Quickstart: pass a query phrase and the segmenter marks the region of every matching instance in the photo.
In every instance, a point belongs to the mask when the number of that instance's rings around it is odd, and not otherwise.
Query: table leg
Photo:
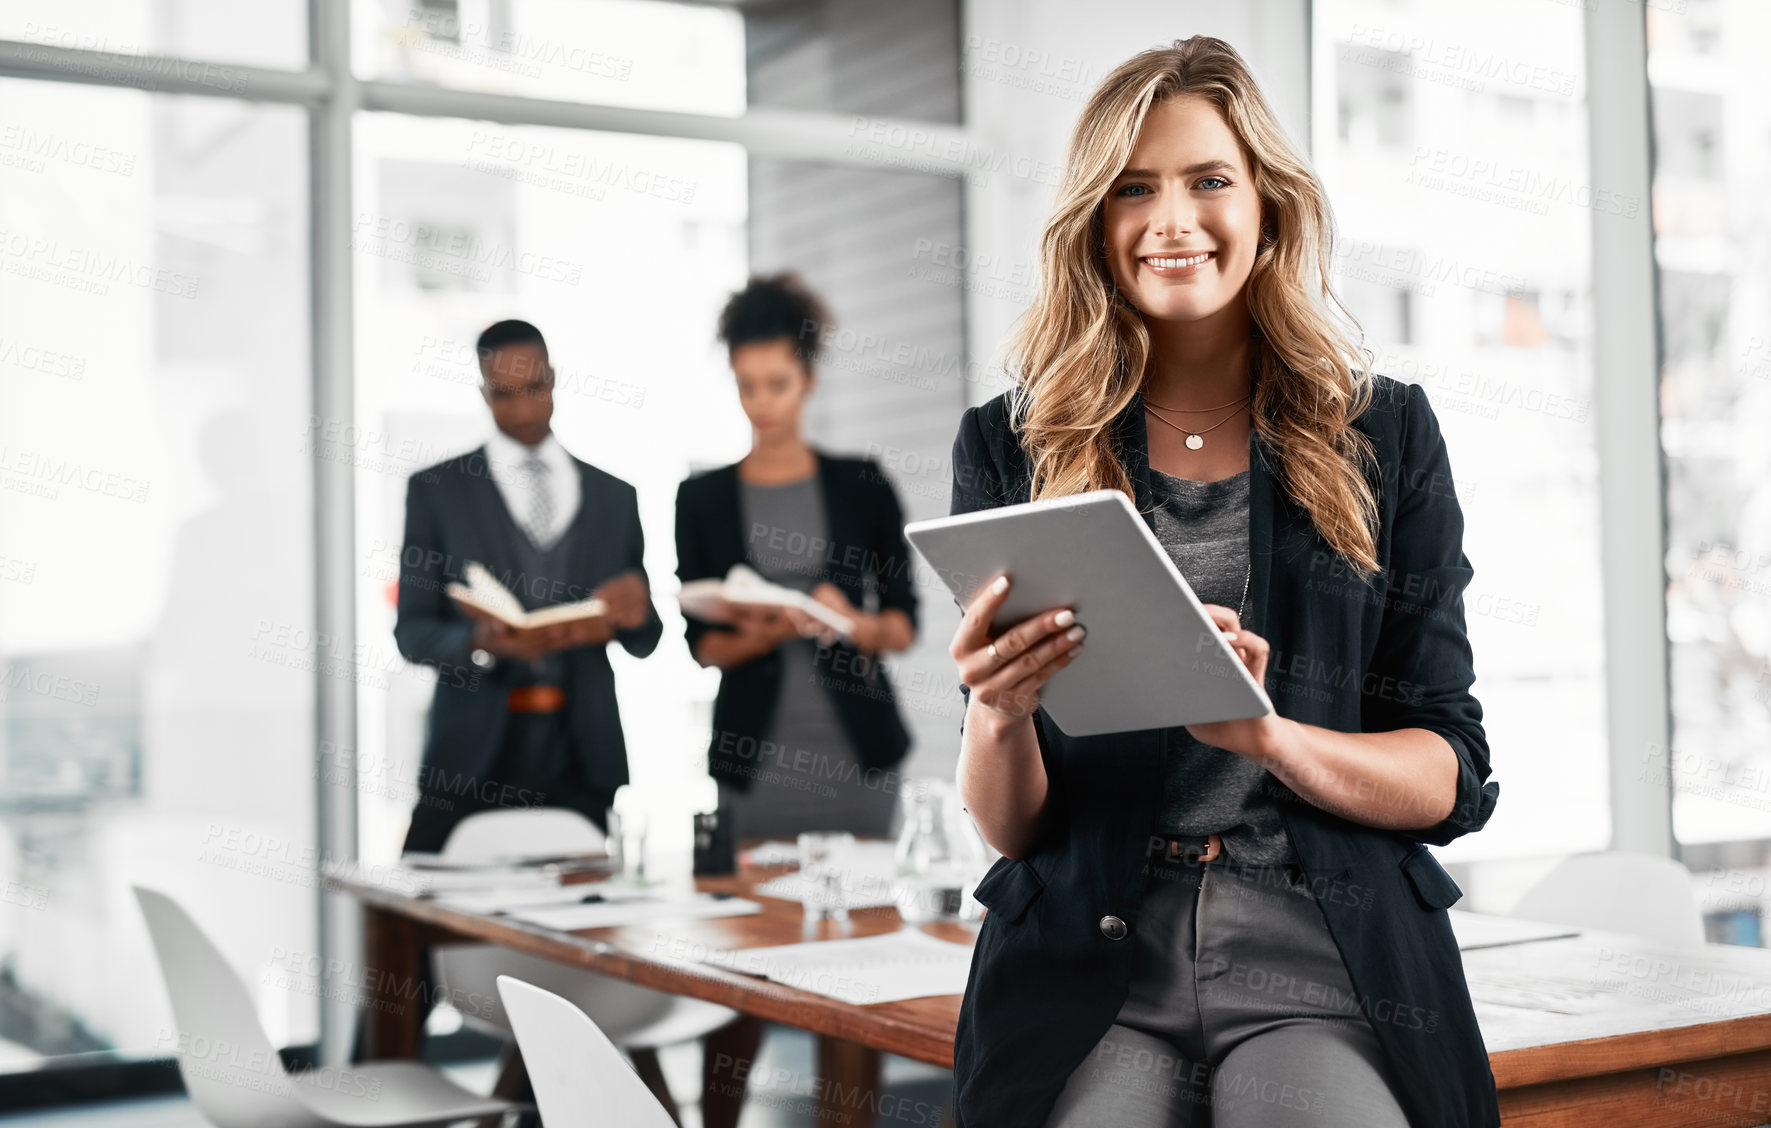
[[[362,1059],[416,1059],[419,1055],[425,1013],[426,971],[429,936],[420,922],[371,906],[364,907],[365,965],[371,971],[363,976],[365,1004],[359,1054]]]
[[[818,1049],[820,1077],[821,1123],[844,1128],[863,1128],[874,1124],[881,1078],[881,1051],[827,1035],[820,1035]]]

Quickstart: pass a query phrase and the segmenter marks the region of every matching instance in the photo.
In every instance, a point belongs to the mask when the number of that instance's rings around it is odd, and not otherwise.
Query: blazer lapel
[[[718,578],[723,579],[732,564],[739,563],[749,565],[748,544],[737,463],[734,463],[709,472],[712,509],[709,520],[728,520],[730,524],[728,534],[720,543],[735,546],[735,555],[718,573]]]

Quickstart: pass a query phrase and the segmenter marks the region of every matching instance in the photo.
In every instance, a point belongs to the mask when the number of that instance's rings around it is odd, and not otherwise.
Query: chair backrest
[[[1663,856],[1617,851],[1606,851],[1569,857],[1529,889],[1509,915],[1519,918],[1639,935],[1670,945],[1696,945],[1704,941],[1703,919],[1688,870],[1682,864]]]
[[[544,855],[594,852],[604,848],[605,836],[589,818],[571,809],[538,807],[534,808],[484,811],[466,817],[452,830],[441,852],[447,858],[463,862],[486,861],[516,855]]]
[[[675,1124],[622,1054],[586,1014],[565,999],[510,976],[498,976],[497,984],[517,1040],[543,1123],[549,1128],[602,1128],[613,1124],[628,1128],[675,1128]]]
[[[159,892],[136,886],[134,890],[147,924],[173,1010],[176,1033],[176,1054],[187,1091],[199,1110],[219,1128],[305,1128],[320,1121],[293,1093],[294,1085],[260,1022],[248,993],[220,951],[176,902]]]

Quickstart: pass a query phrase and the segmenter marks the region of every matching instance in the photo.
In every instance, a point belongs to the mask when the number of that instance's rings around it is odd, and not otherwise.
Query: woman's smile
[[[1200,251],[1179,255],[1143,256],[1138,260],[1150,273],[1162,278],[1184,278],[1196,275],[1216,259],[1216,251]]]

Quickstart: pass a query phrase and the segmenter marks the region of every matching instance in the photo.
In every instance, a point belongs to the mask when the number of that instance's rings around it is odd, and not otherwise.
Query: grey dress
[[[1165,771],[1162,816],[1156,832],[1198,835],[1221,833],[1226,855],[1243,864],[1279,865],[1296,860],[1276,804],[1296,800],[1295,794],[1259,765],[1243,756],[1199,742],[1183,730],[1168,730],[1165,741]],[[1156,536],[1202,602],[1234,608],[1244,617],[1248,574],[1248,471],[1214,482],[1201,482],[1175,477],[1151,468],[1151,485],[1158,506],[1153,514]]]
[[[815,639],[789,639],[779,647],[784,665],[780,693],[764,752],[758,756],[748,792],[720,783],[721,802],[731,810],[739,837],[790,838],[803,831],[846,830],[863,837],[888,835],[897,806],[897,788],[884,786],[889,773],[869,773],[859,761],[815,665],[817,646]],[[823,558],[828,541],[822,489],[816,474],[797,481],[767,486],[739,480],[747,561],[764,578],[810,593],[822,580]]]

